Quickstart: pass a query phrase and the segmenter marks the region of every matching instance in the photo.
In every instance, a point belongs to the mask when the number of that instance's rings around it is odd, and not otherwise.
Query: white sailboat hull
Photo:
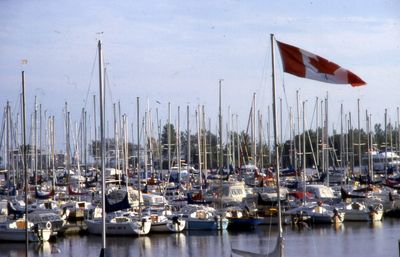
[[[147,221],[134,221],[114,223],[110,222],[106,222],[106,234],[109,235],[144,235],[149,233],[151,228],[151,222],[146,220]],[[102,234],[102,220],[86,220],[85,222],[87,226],[89,233],[94,234]]]
[[[184,230],[186,225],[186,221],[181,219],[176,222],[170,220],[159,222],[153,222],[151,226],[151,232],[171,232],[175,233],[180,232]]]
[[[12,229],[8,230],[0,230],[0,241],[7,241],[20,242],[24,242],[25,240],[25,229]],[[38,236],[32,231],[28,231],[28,240],[31,242],[38,242],[39,240]]]
[[[383,212],[382,210],[376,211],[366,211],[350,210],[346,210],[345,213],[345,221],[378,221],[382,220]]]

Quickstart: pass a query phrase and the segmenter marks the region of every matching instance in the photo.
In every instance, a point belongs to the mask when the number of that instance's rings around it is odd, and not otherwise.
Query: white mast
[[[298,139],[297,148],[296,145],[296,140],[295,143],[295,170],[297,171],[298,167],[301,166],[301,155],[299,155],[297,154],[301,152],[300,148],[301,150],[300,129],[300,115],[299,96],[299,90],[296,90],[296,103],[297,109],[296,107],[297,115],[297,133]],[[296,150],[296,149],[298,149],[297,153]],[[297,172],[295,173],[297,174]]]
[[[303,111],[302,109],[303,115],[302,119],[303,133],[303,142],[302,146],[303,158],[302,169],[303,167],[303,180],[304,186],[303,184],[304,190],[304,200],[303,202],[305,206],[306,194],[306,135],[305,116],[305,101],[303,101],[302,103]]]
[[[325,100],[325,127],[324,125],[325,133],[324,132],[326,147],[326,151],[324,151],[325,155],[325,162],[327,178],[327,185],[328,187],[330,183],[329,178],[329,149],[330,151],[329,145],[328,126],[328,94]]]
[[[24,175],[25,193],[24,197],[25,203],[25,253],[27,257],[28,255],[28,247],[29,243],[28,230],[28,175],[27,168],[26,139],[26,123],[25,92],[25,80],[24,71],[22,71],[22,121],[23,141],[23,145],[22,149],[23,153],[23,159]]]
[[[178,175],[179,181],[180,183],[181,161],[181,151],[180,134],[180,106],[178,106],[178,111],[177,124],[176,141],[176,147],[177,159]]]
[[[400,146],[400,114],[399,107],[397,107],[397,137],[396,148],[398,152],[399,155],[400,148],[399,150]]]
[[[319,100],[317,96],[316,98],[315,106],[316,112],[316,117],[315,121],[316,129],[316,163],[318,175],[319,176],[320,169],[319,167],[320,163],[319,154],[319,122],[318,124],[319,118]]]
[[[106,187],[105,182],[105,162],[106,156],[105,133],[105,90],[103,72],[103,60],[102,53],[101,42],[99,39],[98,43],[99,65],[99,96],[100,104],[100,125],[101,147],[101,175],[102,185],[101,189],[102,195],[102,248],[99,256],[105,256],[106,246],[106,223],[105,200],[105,191]]]
[[[384,164],[385,163],[384,167],[385,173],[385,179],[387,179],[387,171],[388,165],[387,154],[388,146],[387,148],[388,143],[387,136],[388,138],[387,131],[387,110],[385,107],[384,121],[385,125],[384,123],[385,131],[384,129],[385,133],[385,160]]]
[[[121,180],[119,166],[119,133],[117,123],[116,105],[117,104],[113,103],[113,107],[114,129],[114,151],[115,171],[118,175],[118,179],[119,187],[121,184]]]
[[[361,172],[361,134],[360,121],[361,123],[360,118],[360,99],[357,99],[358,116],[358,160],[360,172]]]
[[[223,80],[224,79],[220,79],[219,82],[219,162],[218,167],[222,172],[223,166],[223,154],[222,137],[222,117],[221,100],[221,84]]]
[[[187,105],[187,156],[186,160],[187,162],[187,166],[189,167],[191,163],[191,146],[190,130],[190,126],[189,117],[190,119],[189,105]]]
[[[208,156],[207,151],[207,135],[205,117],[205,109],[204,105],[202,105],[201,116],[200,127],[201,135],[203,143],[202,148],[201,148],[203,151],[202,157],[203,155],[203,169],[206,175],[207,169],[209,165],[207,161]],[[212,157],[210,154],[210,159],[211,161]],[[211,140],[210,141],[211,143]]]
[[[139,117],[140,113],[139,109],[140,105],[140,99],[141,98],[137,97],[137,167],[138,185],[138,189],[139,207],[139,216],[141,220],[141,211],[142,213],[141,204],[141,192],[140,173],[140,160],[139,162],[140,156],[140,128],[139,130],[140,124],[140,119]],[[145,162],[145,166],[146,168],[146,164]]]
[[[55,188],[56,173],[55,168],[55,117],[53,116],[51,116],[50,122],[51,146],[52,167],[53,180],[52,183],[53,188]],[[54,199],[53,199],[54,201],[56,196],[55,195],[53,195]]]
[[[170,174],[171,170],[171,105],[169,101],[168,106],[168,125],[167,129],[168,137],[168,174]]]
[[[251,116],[251,121],[252,121],[251,125],[251,129],[252,135],[251,133],[252,147],[252,152],[251,154],[253,159],[253,163],[255,167],[257,166],[256,149],[256,114],[255,107],[256,109],[256,93],[253,93],[252,111]]]
[[[343,125],[343,103],[341,103],[340,114],[340,124],[341,128],[340,145],[340,164],[342,170],[344,171],[344,142]]]
[[[198,106],[196,113],[196,121],[197,139],[197,145],[198,145],[197,149],[198,153],[198,166],[200,177],[199,176],[200,185],[200,189],[202,189],[202,182],[203,184],[202,177],[202,173],[201,156],[201,145],[200,134],[201,130],[200,123],[200,106]]]
[[[96,169],[98,167],[97,162],[97,149],[98,145],[97,140],[97,132],[96,115],[96,95],[93,95],[93,114],[94,136],[94,140],[93,142],[95,147],[94,148],[94,161]]]

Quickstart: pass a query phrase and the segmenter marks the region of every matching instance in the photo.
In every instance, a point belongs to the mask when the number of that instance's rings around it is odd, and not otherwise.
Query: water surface
[[[370,223],[346,223],[336,226],[332,225],[316,226],[309,229],[300,229],[289,226],[284,227],[285,247],[285,256],[319,256],[330,257],[337,256],[346,257],[369,256],[399,257],[398,241],[400,237],[400,220],[386,218],[382,222]],[[145,257],[152,256],[231,256],[231,246],[239,249],[262,253],[267,253],[274,247],[277,235],[277,226],[260,226],[251,231],[191,232],[187,231],[180,234],[153,234],[143,237],[107,237],[107,247],[112,256],[141,256]],[[29,251],[29,256],[69,256],[73,257],[80,256],[90,257],[99,256],[101,245],[101,236],[89,235],[85,236],[73,235],[75,236],[61,237],[57,238],[55,242],[47,242],[42,245],[30,244]],[[25,243],[1,243],[0,245],[0,256],[19,257],[25,256]]]

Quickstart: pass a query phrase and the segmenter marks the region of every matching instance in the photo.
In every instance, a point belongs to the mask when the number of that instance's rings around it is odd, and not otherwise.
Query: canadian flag
[[[350,84],[354,87],[367,84],[362,79],[353,73],[326,59],[297,47],[277,41],[281,56],[285,72],[301,77],[320,81],[329,83],[342,84]]]

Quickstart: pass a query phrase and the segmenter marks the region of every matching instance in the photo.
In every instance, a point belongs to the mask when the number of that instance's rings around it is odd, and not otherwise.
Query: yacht
[[[368,168],[369,170],[368,161],[370,156],[372,158],[372,162],[373,170],[378,173],[382,173],[385,171],[385,167],[389,170],[397,170],[397,169],[400,165],[400,156],[396,153],[393,151],[387,150],[389,151],[372,151],[366,154],[362,157],[362,160],[361,171],[364,172],[368,173]]]

